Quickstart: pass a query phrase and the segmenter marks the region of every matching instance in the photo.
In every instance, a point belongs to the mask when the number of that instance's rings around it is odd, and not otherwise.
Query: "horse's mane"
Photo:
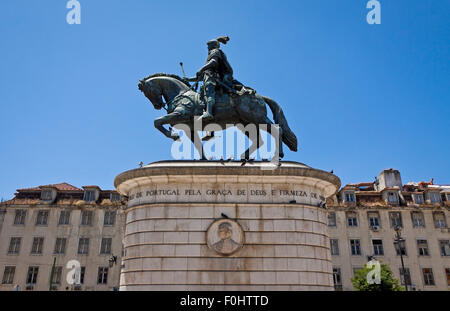
[[[170,77],[175,79],[178,80],[186,85],[186,86],[191,87],[191,86],[189,83],[189,82],[182,78],[177,75],[173,74],[163,73],[156,73],[142,79],[142,81],[145,81],[151,78],[158,77]]]

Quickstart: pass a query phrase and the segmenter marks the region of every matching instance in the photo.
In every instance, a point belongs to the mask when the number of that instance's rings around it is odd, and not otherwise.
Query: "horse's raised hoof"
[[[179,141],[180,139],[180,138],[179,134],[178,134],[174,133],[176,134],[171,134],[170,138],[174,140],[175,141]]]
[[[208,132],[205,137],[202,138],[202,141],[208,141],[214,138],[215,137],[214,132]]]

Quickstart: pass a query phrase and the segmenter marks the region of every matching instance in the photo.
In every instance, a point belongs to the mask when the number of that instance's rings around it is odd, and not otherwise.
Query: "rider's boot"
[[[204,86],[205,90],[206,107],[205,111],[201,117],[202,120],[205,121],[213,119],[213,109],[215,102],[215,87],[216,87],[215,83],[211,83],[210,81],[207,81]]]
[[[212,111],[215,103],[215,99],[213,97],[209,97],[206,102],[207,106],[205,111],[201,117],[203,121],[211,120],[214,117]]]

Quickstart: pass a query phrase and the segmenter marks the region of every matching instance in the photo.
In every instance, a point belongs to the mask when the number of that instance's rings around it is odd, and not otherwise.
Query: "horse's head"
[[[158,110],[162,109],[162,107],[164,107],[163,97],[163,93],[160,85],[153,80],[154,79],[148,78],[150,79],[144,79],[139,81],[138,87],[151,102],[153,104],[154,108]]]

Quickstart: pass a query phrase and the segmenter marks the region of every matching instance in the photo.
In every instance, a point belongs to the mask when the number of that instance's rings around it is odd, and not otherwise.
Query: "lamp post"
[[[408,291],[408,281],[406,278],[406,271],[404,266],[403,253],[404,248],[405,244],[405,240],[401,237],[400,232],[401,232],[401,228],[400,226],[396,226],[395,229],[396,233],[396,237],[394,241],[394,242],[397,246],[399,250],[401,259],[402,269],[403,277],[405,285],[405,291]]]
[[[109,267],[112,268],[117,262],[117,256],[112,255],[108,261],[109,263]]]

